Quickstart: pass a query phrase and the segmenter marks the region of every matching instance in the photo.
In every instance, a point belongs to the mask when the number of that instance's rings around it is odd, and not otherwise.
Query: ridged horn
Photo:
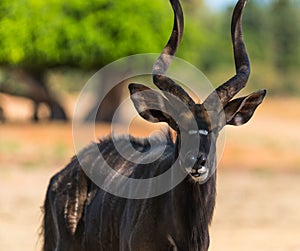
[[[231,30],[232,42],[233,46],[234,56],[236,71],[236,75],[215,89],[213,93],[208,96],[204,103],[208,108],[214,103],[212,99],[215,99],[217,94],[223,107],[243,88],[244,88],[248,80],[250,73],[250,64],[245,44],[243,39],[242,30],[242,14],[248,0],[239,0],[235,7],[232,17]]]
[[[167,44],[163,50],[155,63],[154,63],[152,72],[153,80],[154,84],[161,90],[171,94],[177,97],[181,100],[186,104],[190,106],[195,104],[191,97],[184,91],[185,90],[173,81],[173,80],[166,76],[166,72],[168,69],[171,63],[179,45],[181,41],[183,33],[184,25],[184,19],[181,5],[178,0],[170,0],[173,9],[174,15],[174,20],[173,29],[171,35]]]

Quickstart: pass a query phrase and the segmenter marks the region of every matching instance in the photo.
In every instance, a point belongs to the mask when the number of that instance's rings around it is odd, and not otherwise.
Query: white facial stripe
[[[199,130],[199,134],[207,136],[208,135],[208,131],[206,130]]]
[[[196,130],[192,130],[188,131],[189,136],[190,135],[193,135],[198,134],[198,131]]]
[[[193,135],[198,134],[206,136],[210,133],[206,130],[198,130],[200,131],[195,130],[192,130],[188,131],[189,135]]]

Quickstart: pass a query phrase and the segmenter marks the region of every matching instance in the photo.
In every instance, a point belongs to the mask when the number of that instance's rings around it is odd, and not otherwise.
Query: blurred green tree
[[[276,67],[281,71],[289,71],[289,69],[299,69],[300,65],[300,15],[299,9],[294,6],[291,0],[277,0],[273,2],[271,8],[272,15],[270,16],[272,17],[274,49],[275,49],[274,60]]]
[[[300,3],[293,0],[281,0],[267,1],[253,0],[248,2],[246,10],[243,17],[243,31],[252,66],[251,83],[248,88],[255,88],[263,83],[265,88],[269,89],[269,94],[278,95],[287,94],[300,95],[299,77],[300,55]],[[207,32],[209,38],[209,42],[206,47],[206,51],[202,54],[202,58],[197,65],[202,67],[207,70],[208,76],[212,79],[222,80],[225,75],[218,75],[218,72],[228,72],[233,60],[230,38],[229,27],[230,22],[229,18],[232,12],[233,6],[219,13],[212,13],[210,20],[206,18],[203,22],[209,22],[210,26],[205,25],[205,29],[210,28]]]
[[[27,79],[31,78],[30,88],[10,88],[11,84],[1,83],[0,91],[18,95],[22,95],[32,99],[37,105],[41,102],[45,102],[50,107],[52,119],[67,119],[63,108],[48,89],[45,82],[45,73],[49,68],[63,66],[79,67],[83,69],[97,69],[112,61],[130,54],[153,52],[159,52],[167,40],[172,24],[173,18],[167,1],[155,0],[150,1],[130,0],[125,1],[119,0],[110,1],[104,0],[92,0],[88,1],[78,0],[12,0],[1,0],[0,5],[0,64],[8,67],[21,68]],[[33,95],[23,90],[34,89],[38,95]],[[39,94],[38,90],[43,90],[46,95]],[[37,119],[37,112],[32,118]],[[43,100],[37,96],[44,96]]]
[[[124,1],[120,0],[109,1],[105,0],[0,0],[0,64],[18,78],[6,77],[0,83],[0,92],[4,92],[27,97],[34,101],[35,107],[33,119],[38,119],[37,113],[38,105],[43,102],[49,105],[52,119],[66,119],[66,115],[63,107],[47,85],[45,76],[49,69],[60,67],[75,67],[87,70],[96,70],[118,58],[138,53],[159,53],[167,41],[172,27],[173,17],[168,1],[156,0],[149,1],[133,0]],[[300,6],[292,0],[275,0],[268,3],[257,0],[249,1],[244,17],[244,32],[247,46],[254,68],[251,81],[259,84],[263,82],[274,90],[293,93],[297,87],[298,71],[300,64]],[[227,75],[228,69],[233,69],[233,58],[230,37],[230,19],[232,8],[219,12],[207,9],[203,0],[182,0],[185,14],[185,30],[183,40],[177,55],[187,60],[206,72],[212,80],[223,80]],[[119,103],[121,90],[114,90],[114,104],[107,106],[113,110]],[[109,121],[111,112],[109,112],[105,119]],[[282,82],[275,87],[274,81]]]
[[[0,60],[1,64],[18,65],[23,67],[36,69],[63,65],[78,66],[84,68],[100,67],[125,55],[136,53],[159,51],[163,42],[170,35],[166,32],[172,23],[172,16],[167,1],[154,0],[150,1],[130,0],[125,1],[117,0],[112,1],[102,0],[92,0],[88,1],[78,0],[67,0],[63,1],[57,0],[2,0],[0,4]]]

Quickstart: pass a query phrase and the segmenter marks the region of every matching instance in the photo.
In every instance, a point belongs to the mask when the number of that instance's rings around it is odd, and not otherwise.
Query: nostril
[[[199,158],[199,163],[202,167],[203,166],[206,164],[207,159],[205,155],[201,154],[201,156]]]

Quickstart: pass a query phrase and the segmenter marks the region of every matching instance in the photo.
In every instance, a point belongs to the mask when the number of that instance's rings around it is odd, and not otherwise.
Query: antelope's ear
[[[250,120],[256,109],[262,102],[266,94],[266,90],[259,90],[245,97],[238,98],[231,101],[224,107],[224,110],[226,118],[226,124],[229,125],[239,126],[244,124],[248,122]]]
[[[167,112],[168,110],[171,114],[169,103],[167,99],[163,97],[160,93],[145,86],[140,84],[130,84],[128,87],[131,95],[131,99],[137,111],[140,115],[142,117],[146,120],[153,123],[161,122],[165,122],[169,124],[175,131],[177,127],[175,122]]]

